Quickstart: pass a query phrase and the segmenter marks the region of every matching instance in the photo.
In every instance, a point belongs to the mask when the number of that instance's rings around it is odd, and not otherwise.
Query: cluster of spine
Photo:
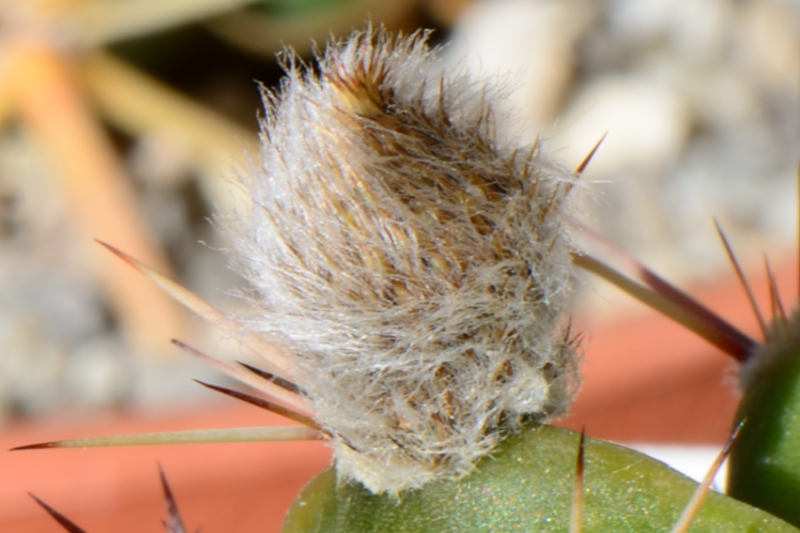
[[[423,33],[401,38],[371,29],[329,46],[313,68],[290,56],[286,60],[287,78],[277,92],[265,92],[261,163],[244,181],[254,202],[252,208],[228,221],[239,257],[237,266],[253,286],[254,313],[243,320],[248,330],[279,346],[292,361],[291,375],[313,410],[315,420],[330,437],[340,475],[362,481],[371,491],[395,493],[436,480],[461,477],[523,420],[539,420],[565,413],[577,385],[576,343],[562,317],[569,295],[570,243],[563,226],[564,201],[576,176],[540,153],[539,145],[520,147],[497,132],[500,121],[491,103],[501,92],[464,74],[443,74]]]

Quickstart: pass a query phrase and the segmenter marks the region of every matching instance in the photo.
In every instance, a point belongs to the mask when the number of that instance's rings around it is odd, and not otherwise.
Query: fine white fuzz
[[[800,308],[793,310],[790,316],[784,318],[780,316],[773,319],[767,326],[768,337],[765,342],[756,344],[751,354],[741,365],[739,376],[740,389],[746,392],[760,377],[764,371],[772,366],[777,359],[789,355],[793,356],[800,343]]]
[[[331,44],[312,69],[289,55],[287,78],[277,93],[265,92],[266,115],[262,123],[262,168],[245,179],[254,207],[225,224],[233,231],[240,269],[255,288],[256,315],[246,321],[250,331],[281,347],[294,363],[292,374],[334,450],[338,472],[378,493],[417,488],[433,480],[460,477],[523,419],[541,420],[565,412],[577,385],[576,343],[566,329],[561,316],[569,294],[570,244],[562,223],[563,202],[576,176],[542,155],[537,146],[518,147],[498,136],[492,100],[499,97],[497,90],[461,74],[442,74],[423,34],[396,38],[380,30],[369,30]]]

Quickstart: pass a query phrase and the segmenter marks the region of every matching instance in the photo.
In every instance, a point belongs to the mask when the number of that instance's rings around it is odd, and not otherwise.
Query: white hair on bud
[[[521,148],[499,138],[493,101],[499,90],[459,73],[441,73],[423,32],[406,38],[371,29],[330,45],[313,69],[289,54],[286,79],[278,92],[265,92],[266,115],[262,122],[262,167],[244,180],[254,207],[225,224],[233,231],[240,269],[255,289],[256,314],[246,321],[248,328],[282,347],[294,362],[293,375],[314,411],[314,418],[330,435],[338,472],[378,493],[417,488],[433,480],[458,478],[471,471],[476,461],[524,420],[542,420],[565,412],[577,385],[576,344],[561,319],[569,295],[570,243],[562,223],[563,202],[576,176],[541,154],[538,145]]]

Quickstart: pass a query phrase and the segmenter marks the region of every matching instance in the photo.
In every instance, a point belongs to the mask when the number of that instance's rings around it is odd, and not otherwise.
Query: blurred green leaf
[[[349,3],[353,3],[353,0],[270,0],[259,3],[252,8],[267,15],[282,16],[293,16],[318,10],[329,10]]]

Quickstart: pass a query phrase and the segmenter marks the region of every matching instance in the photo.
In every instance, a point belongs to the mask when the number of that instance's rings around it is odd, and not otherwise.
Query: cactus
[[[476,84],[464,74],[437,73],[435,54],[426,46],[424,33],[401,38],[370,29],[330,46],[314,72],[289,55],[286,61],[289,77],[278,93],[264,92],[268,107],[262,133],[263,167],[244,180],[253,200],[253,209],[224,224],[234,232],[240,269],[255,288],[254,316],[231,318],[120,251],[107,246],[193,310],[228,329],[263,356],[265,371],[225,364],[177,342],[184,349],[270,397],[270,401],[219,387],[214,389],[281,414],[301,424],[282,428],[250,428],[84,439],[26,446],[32,448],[224,440],[324,439],[334,450],[334,463],[303,491],[287,516],[284,533],[559,531],[749,531],[797,531],[791,503],[797,483],[785,472],[798,471],[787,433],[794,419],[795,341],[787,318],[780,314],[764,347],[757,344],[642,267],[640,284],[578,250],[565,223],[568,195],[592,154],[572,173],[543,154],[540,144],[521,149],[498,131],[494,100],[502,88]],[[777,516],[717,493],[706,494],[711,477],[699,486],[654,460],[618,446],[591,439],[584,446],[576,433],[545,424],[548,419],[566,412],[577,385],[578,338],[562,321],[571,271],[570,257],[686,324],[748,366],[754,360],[740,413],[748,418],[732,451],[732,494]],[[765,458],[784,470],[762,475]],[[755,492],[746,485],[763,478]]]
[[[756,381],[746,389],[736,416],[747,416],[749,423],[733,450],[729,464],[729,479],[727,491],[731,496],[770,512],[795,525],[800,525],[800,511],[795,496],[800,490],[800,436],[795,428],[800,415],[800,373],[800,348],[796,345],[776,355]]]
[[[167,512],[167,520],[163,522],[165,528],[167,533],[186,533],[186,529],[178,509],[177,503],[170,487],[163,469],[159,466],[159,471],[162,488],[164,495],[164,501]],[[87,533],[73,522],[34,495],[30,494],[33,499],[58,523],[69,533]]]
[[[798,327],[800,316],[797,311],[788,315],[778,295],[774,275],[766,264],[773,316],[769,324],[763,317],[727,239],[717,223],[719,235],[753,308],[764,337],[763,343],[756,342],[631,258],[624,258],[633,267],[635,281],[591,256],[577,256],[576,263],[617,285],[630,294],[694,331],[741,363],[739,380],[742,396],[736,419],[748,421],[731,451],[727,494],[768,512],[796,526],[800,526],[800,508],[795,503],[795,495],[800,487],[800,442],[796,429],[800,408],[800,374],[800,337]]]
[[[335,469],[329,467],[304,489],[287,515],[282,533],[429,533],[511,531],[569,531],[575,452],[578,447],[578,434],[570,430],[547,425],[529,428],[505,440],[495,453],[478,463],[476,472],[459,481],[435,483],[401,496],[398,500],[373,494],[358,484],[337,482]],[[586,448],[586,481],[583,526],[586,531],[622,532],[671,531],[696,486],[694,482],[656,461],[627,448],[588,438]],[[795,531],[792,527],[765,513],[717,493],[711,493],[692,523],[692,531]]]

